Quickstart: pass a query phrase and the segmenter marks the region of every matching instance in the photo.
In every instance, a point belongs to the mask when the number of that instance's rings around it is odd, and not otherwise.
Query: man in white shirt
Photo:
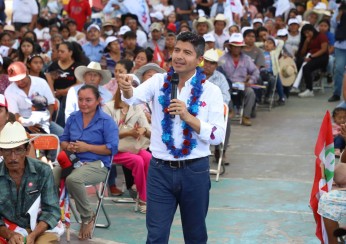
[[[224,48],[224,42],[228,40],[229,40],[230,36],[229,35],[225,30],[225,28],[227,28],[229,24],[229,19],[224,16],[226,15],[222,14],[217,14],[217,15],[213,21],[214,27],[213,36],[214,34],[215,40],[215,48],[223,50]]]
[[[102,86],[110,81],[111,77],[111,72],[108,70],[102,70],[100,64],[96,62],[90,62],[88,66],[80,66],[75,69],[74,73],[78,81],[85,81],[81,84],[79,84],[70,88],[67,94],[66,100],[65,117],[65,123],[69,116],[74,112],[79,110],[78,103],[78,92],[81,87],[85,85],[91,85],[97,87],[101,95],[102,102],[101,100],[102,105],[111,100],[112,100],[112,93]]]
[[[22,26],[27,25],[29,26],[30,30],[33,30],[35,26],[37,20],[38,14],[38,5],[36,1],[34,0],[13,0],[12,11],[12,22],[15,27],[16,31],[19,31]]]
[[[208,238],[205,220],[208,210],[210,185],[209,166],[210,144],[216,145],[220,144],[225,134],[223,111],[223,101],[220,89],[206,79],[200,68],[196,68],[203,59],[203,55],[205,43],[203,37],[190,32],[182,32],[177,36],[177,40],[172,57],[173,66],[167,74],[156,74],[136,88],[132,89],[130,76],[122,75],[118,81],[123,94],[123,100],[129,104],[138,104],[152,101],[153,105],[152,116],[152,131],[150,149],[153,156],[148,174],[147,187],[147,217],[146,221],[148,230],[147,243],[168,243],[171,224],[178,204],[180,208],[185,243],[207,243]],[[177,99],[171,99],[171,94],[173,78],[178,73]]]
[[[17,121],[22,124],[29,121],[24,119],[30,118],[32,114],[32,109],[33,105],[32,100],[35,96],[44,96],[47,100],[48,109],[51,118],[54,110],[55,99],[51,90],[48,84],[44,79],[37,77],[27,75],[27,70],[25,64],[21,62],[14,62],[8,67],[8,71],[9,79],[12,83],[7,88],[4,94],[7,100],[8,104],[8,110],[15,115]],[[49,129],[50,133],[59,136],[63,134],[63,128],[51,120],[49,124]],[[42,133],[42,126],[38,124],[31,126],[27,126],[26,129],[29,133]],[[51,158],[54,159],[56,155],[56,151],[52,151]]]

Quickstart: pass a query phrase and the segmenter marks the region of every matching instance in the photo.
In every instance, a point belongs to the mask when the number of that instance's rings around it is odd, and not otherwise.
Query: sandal
[[[138,211],[143,214],[146,214],[147,207],[146,202],[145,202],[141,200],[139,200],[138,207]]]
[[[96,217],[96,216],[94,213],[93,216],[87,221],[82,221],[81,226],[78,237],[79,240],[84,240],[91,239],[92,235],[92,233]]]

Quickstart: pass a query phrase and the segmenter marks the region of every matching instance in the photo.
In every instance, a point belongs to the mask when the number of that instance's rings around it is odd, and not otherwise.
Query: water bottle
[[[73,164],[73,165],[74,168],[78,168],[82,166],[84,164],[79,160],[78,160],[77,156],[74,154],[70,154],[69,159],[70,157],[70,159]]]

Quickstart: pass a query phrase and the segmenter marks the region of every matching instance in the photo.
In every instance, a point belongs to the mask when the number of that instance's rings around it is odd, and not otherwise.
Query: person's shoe
[[[282,98],[278,100],[277,103],[280,107],[281,106],[285,105],[285,99],[282,99]]]
[[[115,186],[110,186],[109,189],[112,196],[120,196],[124,193],[122,191]]]
[[[340,96],[336,95],[331,96],[328,100],[328,102],[333,102],[340,101]]]
[[[130,197],[134,199],[135,201],[138,197],[138,193],[135,185],[132,186],[132,187],[128,189]]]
[[[314,92],[309,90],[310,89],[306,89],[305,91],[298,94],[298,96],[302,98],[309,97],[313,97],[314,96]]]
[[[242,117],[242,123],[240,124],[247,126],[251,126],[252,124],[250,118],[246,117]]]
[[[327,77],[327,83],[330,84],[333,82],[333,78],[331,74],[328,74]]]
[[[296,93],[294,94],[300,93],[300,89],[295,87],[292,87],[290,91],[290,93]]]

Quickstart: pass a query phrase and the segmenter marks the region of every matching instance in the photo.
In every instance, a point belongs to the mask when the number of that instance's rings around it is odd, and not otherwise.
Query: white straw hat
[[[88,66],[78,66],[75,70],[74,72],[75,76],[79,81],[84,82],[84,74],[91,71],[91,72],[95,72],[99,73],[102,77],[100,84],[101,85],[107,84],[110,81],[111,77],[111,72],[108,70],[102,70],[100,63],[94,62],[93,61],[89,63]]]
[[[206,60],[210,61],[211,62],[217,62],[219,61],[219,57],[218,52],[214,49],[211,49],[207,50],[204,54],[203,58]]]
[[[0,148],[7,149],[15,148],[19,146],[29,142],[35,138],[29,139],[25,130],[25,129],[19,122],[15,121],[14,123],[8,122],[1,131],[0,136]]]

